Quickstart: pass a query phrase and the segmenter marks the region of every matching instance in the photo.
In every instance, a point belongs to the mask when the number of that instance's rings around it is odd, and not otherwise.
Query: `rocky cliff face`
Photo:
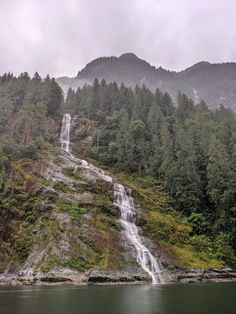
[[[51,156],[46,165],[34,168],[34,173],[38,180],[37,186],[40,191],[40,197],[37,218],[27,231],[31,236],[31,244],[28,248],[25,259],[5,260],[4,272],[0,276],[0,285],[41,285],[76,284],[102,284],[150,282],[150,277],[136,264],[136,253],[132,245],[128,241],[119,222],[119,213],[117,207],[113,205],[113,190],[109,177],[100,169],[80,159],[72,158],[67,154],[61,154],[57,157]],[[175,267],[171,269],[167,267],[162,274],[166,282],[195,282],[236,280],[235,270],[229,269],[193,270],[179,270]],[[174,257],[165,253],[157,258],[165,264],[175,265]],[[156,254],[160,251],[151,240],[143,238],[146,245]],[[31,192],[36,188],[31,178]],[[24,169],[32,171],[30,167],[24,165]],[[24,223],[18,227],[24,231]],[[29,189],[30,183],[25,181]]]
[[[112,202],[112,188],[109,181],[106,180],[106,176],[101,173],[99,169],[88,164],[84,161],[73,159],[65,155],[60,155],[57,160],[51,160],[48,165],[46,171],[42,174],[45,180],[44,199],[49,200],[53,209],[49,215],[46,230],[41,229],[36,232],[36,241],[29,256],[21,268],[20,273],[40,271],[46,271],[56,267],[62,267],[75,268],[82,271],[95,267],[102,268],[118,268],[124,265],[132,262],[132,254],[122,254],[121,248],[124,244],[124,240],[120,234],[120,227],[117,219],[118,213]]]
[[[37,218],[28,231],[31,235],[31,245],[28,249],[27,258],[22,261],[5,259],[4,275],[0,278],[1,284],[35,284],[99,282],[121,282],[150,281],[149,276],[136,264],[136,254],[132,245],[128,243],[118,219],[119,215],[117,207],[113,205],[113,189],[110,178],[100,169],[82,160],[77,159],[67,154],[61,154],[56,158],[51,157],[46,166],[39,168],[37,172],[41,201]]]

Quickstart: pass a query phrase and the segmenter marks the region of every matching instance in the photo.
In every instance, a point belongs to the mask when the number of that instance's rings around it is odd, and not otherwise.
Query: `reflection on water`
[[[223,314],[225,313],[232,314],[236,313],[236,283],[229,283],[225,284],[198,284],[164,285],[156,286],[150,285],[108,286],[52,287],[13,288],[0,287],[0,314],[100,314],[199,314]]]

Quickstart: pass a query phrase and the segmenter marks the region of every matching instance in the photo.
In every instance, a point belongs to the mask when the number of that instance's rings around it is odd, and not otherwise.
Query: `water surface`
[[[223,283],[213,284],[189,284],[159,285],[155,286],[149,285],[104,286],[93,286],[29,287],[0,287],[0,313],[3,314],[160,314],[236,314],[236,283]]]

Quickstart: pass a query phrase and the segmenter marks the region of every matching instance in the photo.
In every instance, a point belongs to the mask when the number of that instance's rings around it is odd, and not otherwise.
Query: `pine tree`
[[[209,148],[208,156],[209,160],[207,168],[207,176],[208,180],[207,191],[209,195],[210,199],[214,205],[216,213],[214,213],[216,220],[220,223],[225,217],[225,213],[226,207],[228,200],[228,195],[227,191],[229,188],[230,176],[231,174],[229,157],[224,147],[220,141],[215,137],[214,137]]]

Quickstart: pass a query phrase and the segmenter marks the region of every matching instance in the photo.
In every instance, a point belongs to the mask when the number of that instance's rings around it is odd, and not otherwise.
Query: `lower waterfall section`
[[[152,279],[152,284],[164,283],[163,279],[161,275],[161,271],[157,261],[147,248],[142,242],[141,238],[138,233],[138,229],[135,223],[136,221],[136,215],[133,198],[131,196],[131,190],[127,188],[120,184],[114,183],[114,204],[118,206],[120,210],[121,218],[121,223],[126,233],[126,235],[131,244],[135,247],[137,255],[137,261],[143,269],[143,270],[149,274]]]

